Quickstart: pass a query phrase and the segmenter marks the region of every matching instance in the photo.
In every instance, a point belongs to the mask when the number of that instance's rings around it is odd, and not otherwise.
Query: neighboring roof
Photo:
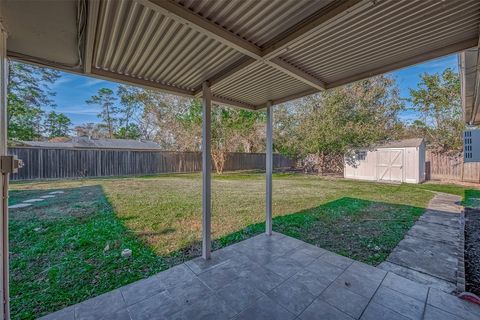
[[[463,52],[459,56],[459,68],[461,76],[462,105],[465,124],[477,125],[480,124],[480,51],[477,47]]]
[[[213,102],[251,109],[262,109],[269,103],[276,104],[439,57],[478,46],[480,21],[480,0],[446,1],[408,0],[280,0],[258,1],[234,0],[227,1],[209,0],[88,0],[50,1],[26,0],[22,1],[0,1],[1,19],[9,35],[7,46],[9,57],[111,80],[129,83],[183,95],[198,97],[202,95],[202,83],[210,82]]]
[[[80,148],[103,149],[123,149],[146,150],[157,150],[161,148],[157,143],[150,141],[139,140],[121,139],[93,139],[86,137],[75,137],[68,141],[64,142],[36,141],[23,141],[23,145],[28,146],[36,147],[55,148]]]
[[[413,138],[409,139],[406,139],[393,141],[387,142],[376,147],[379,148],[395,148],[414,147],[418,147],[424,142],[423,138]]]

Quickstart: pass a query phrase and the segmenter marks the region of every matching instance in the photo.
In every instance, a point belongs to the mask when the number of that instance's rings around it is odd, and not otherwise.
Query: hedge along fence
[[[15,155],[24,162],[24,167],[20,169],[18,173],[12,175],[11,180],[61,179],[68,178],[101,177],[114,176],[143,175],[165,173],[175,173],[198,172],[202,169],[201,152],[178,152],[147,150],[98,149],[77,149],[26,147],[8,148],[10,154]],[[265,169],[265,153],[229,153],[225,166],[226,171],[242,170]],[[287,168],[295,166],[295,161],[278,154],[274,154],[273,162],[274,168]]]

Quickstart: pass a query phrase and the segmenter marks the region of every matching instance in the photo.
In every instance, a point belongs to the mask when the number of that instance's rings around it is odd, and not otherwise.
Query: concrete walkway
[[[287,320],[296,319],[307,320],[326,319],[399,320],[418,319],[439,320],[480,319],[480,307],[439,290],[410,281],[393,273],[358,262],[275,232],[273,236],[260,235],[214,252],[211,261],[206,262],[199,257],[153,276],[49,315],[43,319],[81,320],[106,319],[131,320],[156,319],[189,320],[204,319]]]
[[[460,238],[461,226],[460,222],[462,207],[456,203],[461,202],[461,197],[438,192],[430,202],[425,213],[419,219],[389,256],[386,261],[380,264],[379,268],[391,272],[420,283],[448,292],[453,292],[456,288],[458,260],[460,252]]]

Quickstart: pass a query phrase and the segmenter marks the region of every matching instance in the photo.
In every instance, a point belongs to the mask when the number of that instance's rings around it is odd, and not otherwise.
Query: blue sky
[[[52,86],[52,90],[56,92],[54,99],[57,106],[55,111],[65,113],[72,121],[74,125],[90,122],[99,122],[98,117],[99,109],[95,106],[86,104],[86,101],[101,88],[104,87],[114,89],[119,85],[116,83],[97,79],[79,75],[65,73],[61,73],[59,80]],[[420,80],[420,75],[425,72],[432,73],[441,71],[448,67],[458,70],[457,55],[452,55],[400,70],[391,73],[396,79],[400,89],[400,95],[405,98],[409,96],[409,88],[415,88]],[[402,113],[401,117],[406,121],[410,121],[416,118],[416,114],[410,110]]]

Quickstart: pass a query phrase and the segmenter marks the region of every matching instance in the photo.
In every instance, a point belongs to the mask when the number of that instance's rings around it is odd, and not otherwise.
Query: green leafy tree
[[[115,135],[116,138],[121,139],[132,139],[136,140],[141,138],[141,133],[137,125],[132,123],[131,123],[127,126],[121,127]]]
[[[101,88],[96,95],[92,96],[89,100],[86,101],[87,104],[97,105],[101,107],[101,111],[97,116],[103,121],[103,125],[106,129],[108,133],[108,138],[113,139],[119,120],[117,117],[119,111],[116,105],[117,100],[112,89],[106,88]]]
[[[356,148],[369,148],[381,141],[391,138],[398,122],[398,112],[403,108],[398,95],[398,90],[394,80],[386,76],[379,76],[306,97],[292,106],[285,106],[276,112],[276,123],[275,131],[277,149],[290,155],[308,159],[309,165],[312,169],[321,172],[333,164],[341,166],[343,162],[343,156],[351,154],[352,150]]]
[[[11,61],[9,61],[9,77],[7,101],[7,122],[9,139],[18,140],[33,140],[41,137],[41,131],[42,118],[44,115],[43,107],[55,107],[52,98],[55,94],[50,87],[60,76],[59,72],[52,69]]]
[[[50,138],[60,137],[64,137],[68,136],[72,123],[70,119],[66,115],[62,113],[58,113],[54,111],[48,113],[44,122],[44,128],[46,136]]]
[[[211,156],[217,173],[223,173],[229,152],[236,152],[240,151],[247,152],[263,151],[264,143],[264,138],[265,114],[261,113],[222,107],[214,105],[212,109],[211,136]],[[197,140],[201,137],[201,130],[203,109],[200,100],[193,100],[188,109],[177,117],[183,128],[188,134],[185,135]]]
[[[460,84],[459,74],[448,68],[441,73],[430,74],[426,73],[422,74],[420,84],[414,89],[410,89],[410,98],[406,99],[411,103],[412,109],[420,114],[420,119],[411,125],[411,129],[423,135],[427,142],[430,148],[437,152],[443,152],[458,151],[462,149],[462,133],[464,126],[462,115]]]
[[[115,136],[118,138],[129,139],[136,139],[140,138],[141,134],[140,130],[137,124],[132,122],[137,122],[141,113],[142,105],[144,98],[145,90],[141,88],[124,85],[120,85],[117,90],[117,95],[120,99],[120,107],[118,108],[119,118],[119,129]]]

